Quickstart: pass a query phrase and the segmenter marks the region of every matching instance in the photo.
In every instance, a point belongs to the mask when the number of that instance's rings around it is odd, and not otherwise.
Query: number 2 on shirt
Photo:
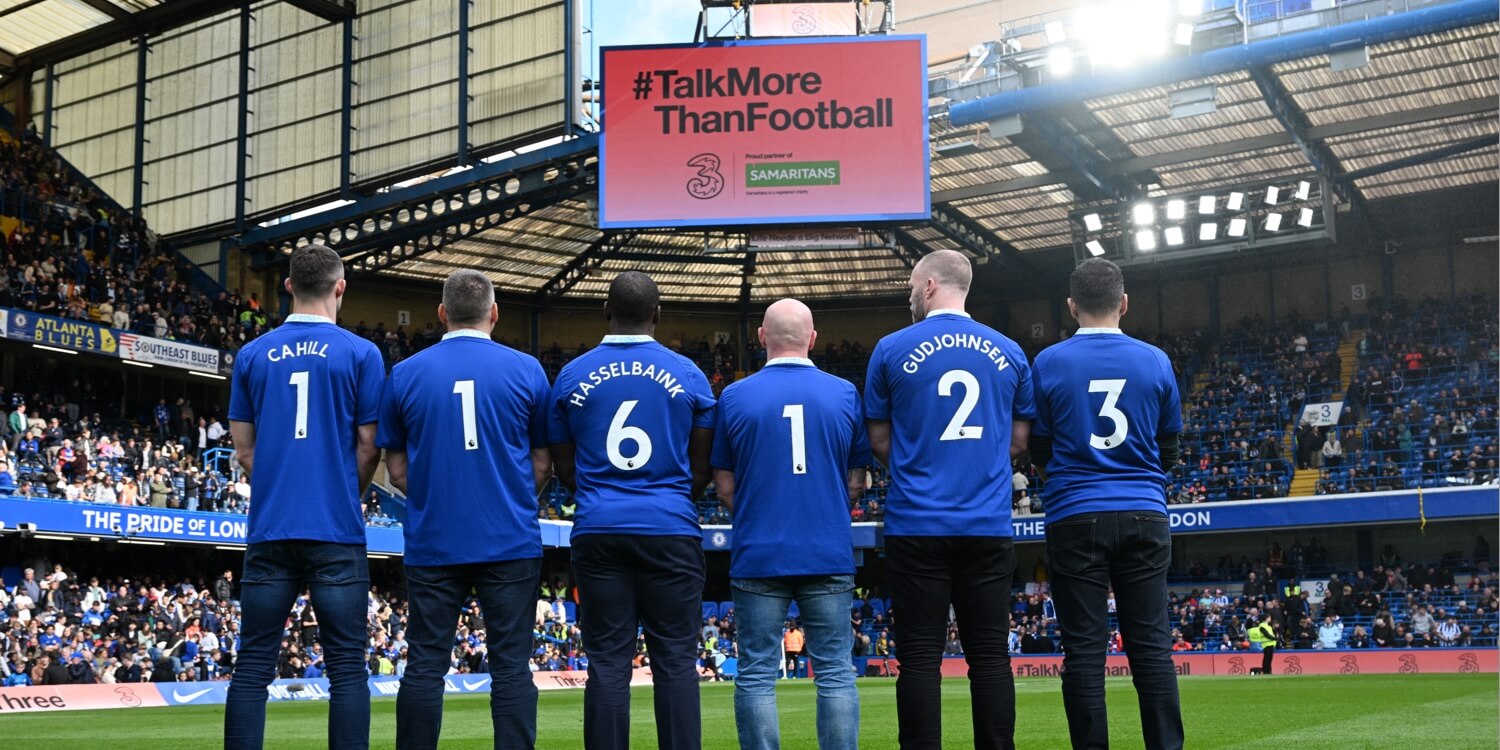
[[[980,384],[973,374],[964,370],[950,370],[942,375],[938,383],[938,392],[940,396],[948,397],[953,395],[953,385],[961,385],[964,391],[962,399],[953,417],[940,437],[940,441],[967,440],[982,439],[983,425],[967,425],[965,422],[977,406],[980,393]]]
[[[1125,414],[1117,408],[1117,402],[1127,382],[1125,379],[1090,380],[1089,393],[1102,392],[1106,394],[1099,416],[1109,420],[1113,425],[1113,432],[1108,436],[1101,436],[1090,433],[1090,446],[1097,450],[1108,450],[1120,446],[1128,436],[1129,423]]]

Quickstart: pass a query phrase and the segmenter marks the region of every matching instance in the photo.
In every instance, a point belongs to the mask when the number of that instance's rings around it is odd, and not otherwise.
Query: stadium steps
[[[1351,330],[1349,334],[1340,345],[1337,351],[1342,367],[1339,392],[1335,396],[1335,400],[1343,400],[1349,389],[1353,376],[1359,365],[1357,341],[1363,337],[1364,330]]]
[[[1309,497],[1316,494],[1317,483],[1320,477],[1320,472],[1316,467],[1306,469],[1297,469],[1291,482],[1288,493],[1288,497]]]

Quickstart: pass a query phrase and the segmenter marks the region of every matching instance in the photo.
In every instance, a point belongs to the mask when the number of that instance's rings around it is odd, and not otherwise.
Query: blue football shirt
[[[641,535],[702,535],[692,494],[688,449],[692,428],[713,429],[715,401],[705,376],[692,361],[667,349],[648,336],[605,336],[601,345],[569,362],[559,374],[552,390],[548,431],[551,444],[574,444],[577,510],[572,534],[609,533]]]
[[[365,544],[365,527],[360,510],[360,490],[356,457],[357,427],[377,422],[385,372],[381,356],[374,344],[342,329],[320,316],[290,315],[284,324],[243,346],[234,365],[229,419],[253,424],[257,430],[247,542],[252,543],[285,540],[307,540],[349,544]]]
[[[711,465],[736,474],[732,517],[734,536],[730,572],[731,578],[761,578],[800,575],[854,574],[855,570],[847,485],[848,470],[873,464],[856,388],[844,379],[817,370],[807,358],[772,359],[759,373],[726,387],[720,396]]]
[[[890,486],[886,510],[886,534],[896,536],[958,536],[1011,537],[1012,477],[1010,454],[1012,422],[1035,418],[1030,367],[1023,352],[1011,339],[957,311],[940,310],[931,312],[924,320],[883,338],[873,350],[866,383],[865,412],[867,419],[892,422],[889,461]]]
[[[1086,512],[1147,510],[1165,512],[1165,472],[1162,468],[1157,435],[1181,433],[1182,421],[1177,381],[1167,356],[1157,348],[1112,329],[1086,329],[1044,351],[1035,359],[1037,415],[1033,434],[1053,439],[1053,453],[1048,465],[1043,495],[1046,519],[1050,522]]]
[[[542,555],[535,484],[531,459],[532,448],[546,448],[546,415],[550,386],[537,359],[492,341],[483,332],[465,330],[448,333],[441,342],[396,365],[386,385],[376,443],[386,450],[405,450],[408,455],[408,511],[404,531],[406,564],[416,566],[442,566],[536,558]]]

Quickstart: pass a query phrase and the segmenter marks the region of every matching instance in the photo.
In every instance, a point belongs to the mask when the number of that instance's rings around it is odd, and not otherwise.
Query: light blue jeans
[[[852,666],[853,636],[850,617],[854,580],[852,575],[835,575],[731,580],[738,628],[739,664],[735,690],[735,714],[741,750],[779,750],[779,725],[775,692],[777,673],[783,662],[782,637],[790,602],[797,601],[805,637],[805,649],[811,661],[817,693],[816,705],[818,738],[820,750],[856,750],[858,742],[859,702]]]

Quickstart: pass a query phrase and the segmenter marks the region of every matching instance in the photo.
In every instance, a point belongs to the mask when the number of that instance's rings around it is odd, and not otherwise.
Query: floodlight
[[[1192,23],[1178,23],[1175,28],[1173,40],[1176,45],[1187,47],[1191,46],[1195,28]]]
[[[1148,226],[1154,223],[1155,219],[1155,209],[1153,204],[1149,202],[1141,202],[1134,205],[1132,209],[1132,214],[1134,223],[1139,226]]]
[[[1230,220],[1227,233],[1231,237],[1242,237],[1246,234],[1247,222],[1244,218],[1235,218]]]
[[[1136,243],[1139,250],[1144,251],[1150,251],[1156,249],[1157,243],[1154,231],[1149,229],[1136,231]]]
[[[1297,221],[1298,225],[1305,228],[1310,228],[1312,224],[1314,216],[1314,211],[1310,208],[1302,208],[1299,212],[1299,217]]]
[[[1164,234],[1165,241],[1168,246],[1182,246],[1185,242],[1185,235],[1182,227],[1178,226],[1170,226],[1165,229]]]
[[[1268,232],[1275,232],[1279,230],[1282,222],[1282,213],[1271,213],[1266,216],[1264,227]]]
[[[1215,213],[1216,207],[1216,198],[1210,194],[1199,198],[1198,205],[1198,210],[1201,215],[1211,215]]]
[[[1072,50],[1065,48],[1054,48],[1048,54],[1048,68],[1052,75],[1059,78],[1069,76],[1074,70],[1074,56]]]
[[[1233,211],[1240,211],[1243,207],[1245,196],[1243,192],[1236,191],[1230,193],[1226,205],[1228,210]]]
[[[1087,230],[1091,232],[1099,232],[1102,228],[1102,221],[1101,217],[1097,212],[1084,215],[1083,220],[1084,224]]]
[[[1045,24],[1044,28],[1047,40],[1049,44],[1059,44],[1066,41],[1066,32],[1065,27],[1062,21],[1052,21]]]
[[[1090,240],[1084,244],[1091,256],[1098,257],[1105,254],[1105,249],[1101,243],[1097,240]]]
[[[1217,238],[1218,226],[1216,222],[1207,222],[1200,225],[1198,236],[1200,241],[1208,242],[1213,241]]]
[[[1279,194],[1280,188],[1275,186],[1271,186],[1266,189],[1265,198],[1266,205],[1276,205],[1279,200]]]
[[[1311,186],[1309,182],[1304,180],[1305,181],[1299,181],[1295,195],[1296,200],[1307,200],[1310,194],[1310,190]]]
[[[1166,217],[1170,220],[1181,220],[1185,218],[1186,208],[1186,204],[1184,200],[1180,199],[1173,199],[1166,202]]]

